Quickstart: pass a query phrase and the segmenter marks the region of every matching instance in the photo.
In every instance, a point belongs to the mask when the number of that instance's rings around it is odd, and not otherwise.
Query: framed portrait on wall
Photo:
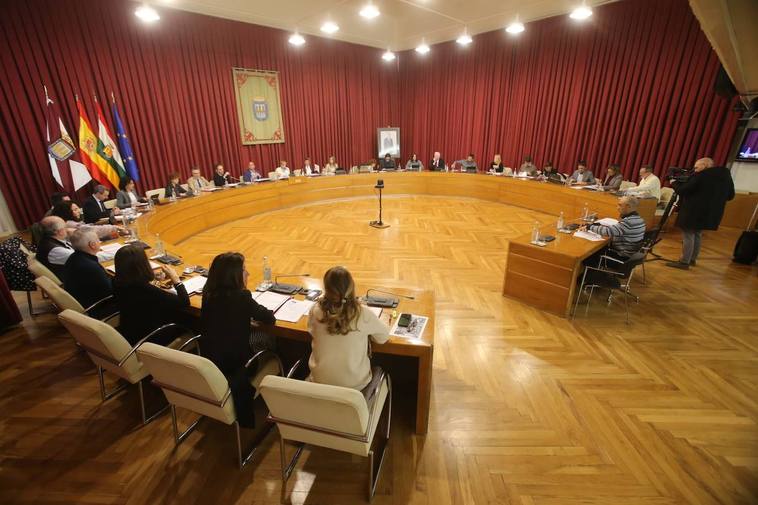
[[[377,128],[377,159],[381,159],[388,153],[394,158],[400,158],[400,129],[395,127],[387,127],[385,128]]]

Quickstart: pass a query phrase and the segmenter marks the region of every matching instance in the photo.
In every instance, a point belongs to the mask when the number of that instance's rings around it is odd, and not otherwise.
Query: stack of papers
[[[594,224],[599,224],[605,226],[612,226],[618,224],[619,221],[613,218],[603,218],[599,220]]]
[[[284,295],[270,291],[261,292],[252,292],[252,297],[259,304],[274,312],[275,312],[286,302],[291,299],[291,296]]]
[[[119,215],[115,215],[114,218],[115,220],[123,222],[124,220],[124,215],[120,214]],[[132,216],[134,217],[132,218],[137,219],[144,213],[138,212]]]
[[[590,231],[579,230],[574,233],[574,237],[581,238],[591,241],[602,241],[605,239],[598,234]]]
[[[294,323],[299,321],[302,316],[308,313],[315,302],[307,300],[300,301],[291,298],[282,304],[280,308],[275,313],[276,320]]]
[[[205,187],[201,188],[201,191],[204,192],[212,192],[217,191],[223,189],[218,187],[212,186],[214,187]]]
[[[399,327],[398,324],[400,318],[396,319],[390,332],[391,335],[406,338],[416,338],[420,339],[422,336],[425,328],[428,321],[428,317],[416,315],[411,315],[411,321],[407,327]]]

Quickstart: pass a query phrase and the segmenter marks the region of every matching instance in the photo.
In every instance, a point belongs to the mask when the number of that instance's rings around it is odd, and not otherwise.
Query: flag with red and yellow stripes
[[[97,147],[98,159],[97,164],[101,171],[116,189],[120,188],[121,181],[126,175],[122,159],[112,135],[105,121],[104,115],[100,105],[96,100],[97,113],[98,117],[98,142]]]

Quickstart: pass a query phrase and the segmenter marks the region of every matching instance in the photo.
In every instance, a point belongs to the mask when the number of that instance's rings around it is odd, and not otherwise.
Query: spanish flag
[[[108,178],[99,168],[98,160],[102,161],[97,151],[98,145],[98,138],[94,133],[88,120],[83,105],[76,96],[76,101],[79,114],[79,146],[81,162],[85,165],[91,176],[101,184],[107,186],[111,184]]]

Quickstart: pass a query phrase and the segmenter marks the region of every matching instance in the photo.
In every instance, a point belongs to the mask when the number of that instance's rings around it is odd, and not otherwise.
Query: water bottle
[[[533,226],[531,237],[531,242],[536,244],[539,240],[540,236],[540,228],[539,230],[540,225],[539,221],[535,221],[534,225]]]
[[[156,254],[160,256],[164,256],[165,252],[163,244],[159,236],[159,234],[156,234],[155,243],[155,248]]]
[[[132,220],[127,228],[129,232],[130,239],[134,241],[138,241],[139,240],[139,236],[137,227],[133,220]]]
[[[587,203],[585,203],[583,207],[582,213],[582,217],[583,221],[587,221],[589,216],[589,209]]]
[[[557,223],[557,230],[559,230],[559,231],[564,228],[564,213],[562,212],[560,212]]]
[[[267,256],[263,256],[263,285],[266,289],[270,288],[273,284],[271,278],[272,278],[270,265],[269,265]]]

